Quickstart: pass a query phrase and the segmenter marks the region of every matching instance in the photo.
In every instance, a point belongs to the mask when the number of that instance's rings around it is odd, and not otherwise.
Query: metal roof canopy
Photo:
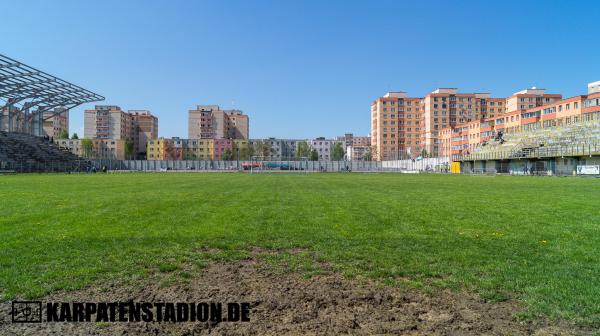
[[[97,94],[61,79],[19,62],[4,55],[0,54],[0,112],[9,107],[9,118],[12,108],[16,108],[26,114],[26,120],[30,117],[30,111],[39,116],[56,108],[61,108],[61,110],[44,119],[49,119],[62,112],[64,109],[68,110],[85,103],[105,100],[103,96]]]

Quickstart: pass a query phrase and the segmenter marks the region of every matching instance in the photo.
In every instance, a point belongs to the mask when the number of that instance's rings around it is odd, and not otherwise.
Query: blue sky
[[[288,0],[254,1],[182,1],[55,1],[2,0],[1,53],[104,95],[106,104],[118,105],[125,109],[148,109],[159,117],[160,136],[187,136],[187,110],[198,104],[217,104],[225,108],[238,108],[250,115],[250,137],[306,138],[320,136],[332,137],[348,132],[363,135],[370,131],[370,102],[387,91],[402,90],[414,96],[421,96],[438,87],[457,87],[463,92],[491,92],[493,96],[505,96],[527,87],[536,86],[568,96],[585,93],[587,82],[600,80],[600,45],[597,21],[600,16],[600,2],[596,1],[297,1]],[[82,111],[93,103],[74,109],[71,115],[71,132],[83,132]]]

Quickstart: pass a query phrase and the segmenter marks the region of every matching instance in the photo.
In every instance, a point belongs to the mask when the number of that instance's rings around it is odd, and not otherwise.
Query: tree
[[[371,151],[371,149],[370,147],[364,155],[363,158],[364,161],[372,161],[373,155]]]
[[[125,141],[125,158],[127,159],[131,159],[133,158],[134,150],[134,143],[130,140],[129,139]]]
[[[254,147],[249,145],[250,144],[248,144],[241,146],[241,148],[239,150],[239,155],[241,160],[249,160],[253,155],[254,157]]]
[[[304,141],[300,141],[297,145],[296,153],[295,155],[296,159],[306,158],[310,157],[311,153],[311,151],[310,147],[308,143]]]
[[[163,149],[164,157],[163,159],[168,160],[173,160],[175,156],[175,150],[171,141],[167,141],[165,140]]]
[[[318,161],[319,159],[319,155],[316,149],[312,149],[312,151],[310,153],[310,160],[313,161]]]
[[[332,153],[332,160],[335,161],[339,161],[343,159],[345,155],[343,147],[341,142],[336,142],[334,145]]]
[[[270,158],[272,152],[271,143],[272,142],[268,141],[258,140],[255,144],[255,148],[254,148],[257,155],[261,156],[264,158]]]
[[[194,154],[188,151],[186,151],[184,157],[185,160],[195,160],[196,158]]]
[[[424,158],[428,157],[428,153],[426,149],[422,149],[421,156],[423,158]]]
[[[77,133],[73,133],[72,137],[70,138],[73,139],[79,139],[78,134]]]
[[[91,139],[82,139],[81,144],[84,158],[88,158],[92,157],[93,153],[93,149],[94,147],[93,143]]]
[[[233,154],[231,149],[225,149],[221,157],[221,160],[226,161],[231,161],[233,158]]]
[[[67,131],[63,129],[59,134],[58,138],[61,139],[69,139],[69,136]]]
[[[240,152],[240,148],[238,148],[238,144],[234,141],[232,139],[231,144],[231,150],[232,156],[231,160],[239,160]]]

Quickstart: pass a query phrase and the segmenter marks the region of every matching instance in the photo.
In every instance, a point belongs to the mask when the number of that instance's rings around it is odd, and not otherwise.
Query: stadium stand
[[[30,172],[70,172],[83,171],[87,170],[89,163],[76,155],[62,149],[48,139],[47,138],[34,136],[22,133],[8,132],[0,132],[0,171]]]
[[[46,120],[85,103],[104,100],[104,97],[8,57],[0,54],[0,171],[31,172],[49,172],[64,171],[68,172],[86,169],[89,164],[75,155],[61,149],[53,143],[43,128]]]
[[[551,127],[539,128],[534,130],[515,133],[508,133],[497,136],[491,140],[481,144],[470,153],[464,156],[464,159],[471,160],[503,159],[524,158],[569,156],[580,155],[591,155],[600,154],[600,121],[591,121]]]

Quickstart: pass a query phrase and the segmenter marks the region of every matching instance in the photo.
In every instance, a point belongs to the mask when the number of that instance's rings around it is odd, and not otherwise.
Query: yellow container
[[[460,162],[452,162],[451,165],[451,173],[459,174],[460,172]]]

